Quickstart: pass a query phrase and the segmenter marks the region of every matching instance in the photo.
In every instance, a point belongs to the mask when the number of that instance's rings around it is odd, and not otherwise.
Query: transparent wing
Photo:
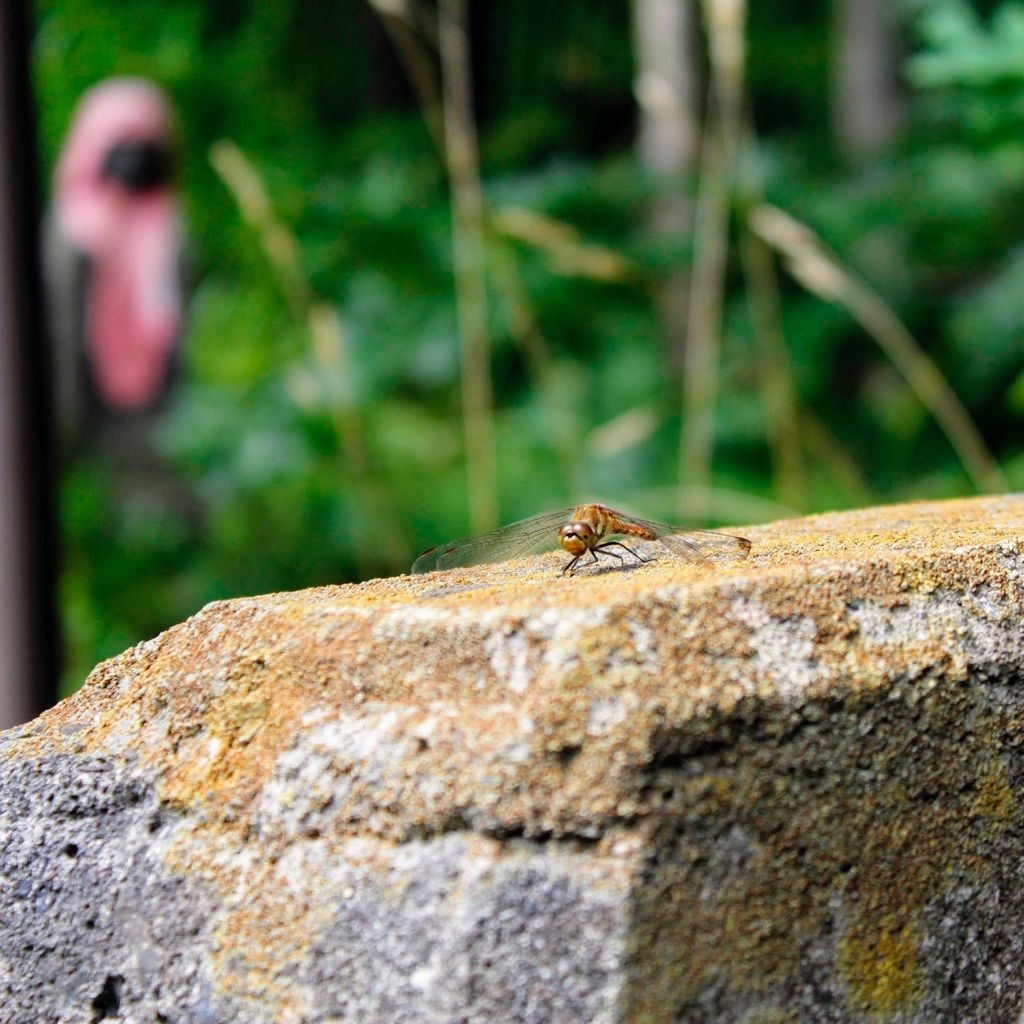
[[[509,560],[558,548],[558,530],[571,516],[573,508],[543,514],[509,524],[497,530],[430,548],[419,556],[413,564],[411,572],[420,573]]]
[[[690,530],[633,516],[613,510],[615,516],[624,522],[641,527],[651,532],[654,538],[678,557],[689,560],[702,560],[727,558],[745,558],[750,551],[751,543],[748,539],[716,531]]]

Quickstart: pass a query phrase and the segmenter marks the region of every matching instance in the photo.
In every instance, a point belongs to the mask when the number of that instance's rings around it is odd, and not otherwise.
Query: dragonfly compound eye
[[[559,538],[562,548],[571,554],[575,555],[583,553],[587,548],[587,543],[580,530],[580,524],[566,524],[559,530]]]

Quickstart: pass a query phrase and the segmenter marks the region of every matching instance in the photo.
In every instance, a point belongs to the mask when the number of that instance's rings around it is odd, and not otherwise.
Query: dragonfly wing
[[[695,531],[677,532],[660,535],[658,541],[678,556],[683,558],[701,560],[724,558],[745,558],[750,550],[751,542],[745,538],[711,531]]]
[[[571,516],[572,509],[543,514],[518,521],[491,532],[453,541],[427,550],[417,558],[412,567],[413,574],[502,561],[556,549],[558,544],[558,530]]]
[[[680,558],[701,561],[722,558],[746,558],[752,544],[748,539],[716,531],[696,530],[685,530],[681,528],[616,512],[615,516],[620,520],[644,528],[652,533],[656,540]]]

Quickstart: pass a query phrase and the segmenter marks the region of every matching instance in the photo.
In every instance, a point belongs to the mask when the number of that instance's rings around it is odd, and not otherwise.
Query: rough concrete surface
[[[749,561],[699,566],[670,559],[558,578],[558,557],[223,602],[98,667],[80,692],[29,725],[0,735],[0,1022],[423,1024],[847,1024],[1020,1024],[1024,1002],[1024,498],[1010,497],[872,509],[754,527]]]

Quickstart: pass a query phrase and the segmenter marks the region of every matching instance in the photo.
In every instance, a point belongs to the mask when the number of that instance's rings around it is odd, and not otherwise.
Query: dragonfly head
[[[578,555],[592,549],[597,539],[594,529],[588,524],[584,522],[566,523],[559,531],[560,544],[565,551],[573,555]]]

